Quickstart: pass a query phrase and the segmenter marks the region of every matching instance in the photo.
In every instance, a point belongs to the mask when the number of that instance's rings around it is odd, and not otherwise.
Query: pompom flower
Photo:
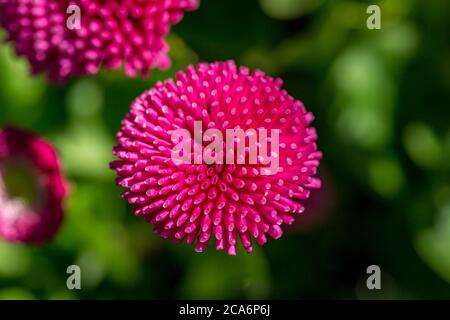
[[[63,209],[62,204],[67,192],[65,181],[61,173],[58,157],[53,147],[42,139],[28,132],[9,127],[0,130],[0,237],[8,241],[38,244],[44,243],[52,239],[59,227],[63,217]]]
[[[168,48],[165,38],[171,26],[182,19],[184,11],[197,9],[200,0],[0,0],[0,25],[4,27],[8,33],[8,40],[14,44],[17,54],[25,56],[29,60],[34,74],[44,72],[48,73],[49,79],[55,82],[62,82],[74,76],[82,76],[97,73],[101,67],[113,69],[123,66],[126,74],[131,77],[141,74],[146,77],[152,68],[164,69],[169,67]]]
[[[315,176],[322,155],[315,143],[317,136],[315,129],[309,126],[314,117],[306,111],[302,103],[292,97],[283,89],[281,80],[272,78],[257,70],[252,73],[245,67],[238,68],[233,61],[188,66],[186,72],[178,72],[175,80],[168,80],[143,93],[132,105],[117,136],[118,145],[114,150],[114,155],[119,158],[110,165],[119,175],[118,184],[127,189],[123,196],[134,208],[134,213],[154,225],[155,232],[178,243],[184,241],[195,246],[196,252],[203,252],[210,240],[215,242],[216,250],[225,249],[229,255],[235,255],[239,241],[247,252],[252,252],[254,242],[264,246],[268,236],[277,239],[282,236],[282,224],[293,224],[296,215],[303,212],[302,200],[307,199],[311,189],[319,188],[321,183]],[[228,138],[228,129],[241,129],[246,132],[245,138],[234,136],[222,151],[210,147],[210,143],[221,135]],[[179,142],[184,140],[197,152],[184,154]],[[199,162],[198,154],[212,155],[216,162]],[[258,163],[250,163],[251,151],[259,148]],[[269,171],[268,158],[277,163],[276,170]],[[195,132],[199,125],[205,129],[203,139]],[[265,155],[260,153],[264,144],[273,150]],[[252,129],[259,133],[260,141],[253,140]],[[243,153],[238,150],[240,142],[246,142]],[[189,137],[183,137],[174,134],[181,130]],[[177,152],[187,161],[178,161]],[[215,133],[205,140],[208,131]]]

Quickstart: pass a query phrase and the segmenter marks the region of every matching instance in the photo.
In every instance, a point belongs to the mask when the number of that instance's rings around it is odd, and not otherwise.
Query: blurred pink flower
[[[25,56],[29,60],[34,74],[46,72],[51,81],[62,82],[74,76],[82,76],[97,73],[101,67],[113,69],[123,66],[126,74],[131,77],[139,75],[147,76],[152,68],[167,69],[170,65],[168,54],[168,46],[165,40],[171,26],[182,19],[184,11],[197,9],[200,0],[36,0],[0,0],[0,24],[8,31],[8,41],[14,44],[17,54]],[[68,28],[67,21],[75,11],[67,10],[72,5],[77,5],[80,10],[80,29]]]
[[[283,89],[281,80],[272,78],[257,70],[252,73],[245,67],[238,68],[233,61],[188,66],[186,72],[178,72],[175,80],[168,80],[143,93],[132,105],[130,113],[125,117],[117,137],[118,144],[113,153],[120,159],[110,165],[119,174],[118,184],[128,190],[122,195],[134,208],[135,213],[154,225],[154,231],[165,238],[170,238],[177,242],[185,241],[190,244],[195,244],[196,251],[203,252],[212,237],[217,250],[226,249],[229,255],[235,255],[238,237],[247,252],[251,252],[253,247],[252,240],[263,246],[267,241],[267,234],[276,239],[282,236],[282,224],[293,224],[296,214],[304,212],[301,202],[309,197],[311,189],[320,188],[321,182],[315,176],[322,155],[316,145],[317,135],[315,129],[309,126],[315,117],[306,111],[302,103],[292,97]],[[177,129],[185,129],[195,136],[194,127],[196,121],[201,121],[204,128],[217,129],[225,136],[226,130],[235,128],[279,130],[279,153],[271,151],[271,157],[279,159],[279,169],[271,175],[262,175],[263,164],[230,164],[226,162],[210,164],[174,163],[172,153],[176,144],[172,135]],[[203,151],[207,145],[201,144],[194,138],[191,142]],[[273,135],[256,145],[269,141],[272,149],[274,142]],[[248,156],[250,146],[245,150]]]
[[[36,136],[31,133],[10,127],[0,129],[0,237],[8,241],[39,244],[51,240],[61,224],[63,216],[63,209],[62,205],[67,193],[66,183],[61,173],[58,157],[53,147],[41,138]]]

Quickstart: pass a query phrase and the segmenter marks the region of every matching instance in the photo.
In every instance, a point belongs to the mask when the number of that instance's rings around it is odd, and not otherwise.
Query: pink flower
[[[305,211],[301,202],[309,197],[310,189],[319,188],[321,183],[315,176],[322,155],[315,143],[317,136],[315,129],[309,126],[314,117],[306,111],[302,103],[289,95],[282,87],[282,81],[267,76],[259,70],[250,73],[249,69],[244,67],[237,68],[233,61],[188,66],[186,72],[178,72],[175,80],[170,80],[158,84],[135,100],[117,136],[118,144],[113,153],[120,159],[110,165],[119,174],[118,184],[128,190],[122,195],[134,208],[135,213],[154,225],[155,232],[178,243],[184,240],[190,244],[195,244],[195,250],[202,253],[210,240],[214,240],[217,250],[226,249],[229,255],[235,255],[239,240],[247,252],[251,252],[254,242],[264,246],[268,235],[276,239],[282,237],[282,224],[293,224],[296,215]],[[273,134],[256,143],[246,145],[244,163],[215,162],[211,164],[191,162],[198,156],[190,154],[187,162],[177,163],[172,156],[177,152],[178,138],[172,135],[180,129],[187,129],[192,139],[187,138],[188,145],[200,147],[200,151],[204,152],[210,144],[195,138],[195,121],[199,121],[205,129],[218,129],[225,137],[228,129],[240,128],[246,131],[253,129],[279,130],[279,142]],[[272,160],[279,159],[279,166],[273,174],[264,175],[262,168],[267,168],[267,164],[258,155],[259,164],[248,164],[252,148],[268,142],[270,146]],[[223,153],[215,152],[222,161],[229,153],[236,161],[240,154],[228,150]]]
[[[184,11],[197,9],[200,0],[19,0],[0,0],[0,23],[8,32],[8,40],[14,44],[17,54],[25,56],[29,60],[34,74],[44,72],[48,73],[49,79],[56,82],[62,82],[74,76],[82,76],[97,73],[102,66],[112,70],[123,66],[126,74],[131,77],[141,74],[146,77],[152,68],[164,69],[169,67],[168,46],[164,38],[170,30],[170,26],[181,21]],[[76,23],[76,12],[71,5],[77,5],[80,10],[79,29]]]
[[[9,127],[0,130],[0,237],[11,242],[19,242],[39,244],[49,241],[54,235],[60,226],[63,216],[62,204],[67,192],[66,183],[60,171],[59,159],[53,147],[42,139],[28,132]]]

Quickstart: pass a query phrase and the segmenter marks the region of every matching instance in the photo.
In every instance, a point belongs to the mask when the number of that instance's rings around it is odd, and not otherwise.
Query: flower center
[[[20,203],[29,208],[37,209],[41,201],[41,190],[39,176],[31,164],[26,161],[16,159],[10,160],[0,164],[0,202],[4,205],[8,203]]]

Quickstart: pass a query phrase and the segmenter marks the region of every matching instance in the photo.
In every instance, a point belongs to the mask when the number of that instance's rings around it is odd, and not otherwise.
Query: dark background
[[[73,80],[66,86],[51,86],[43,76],[30,77],[26,61],[14,56],[10,45],[0,44],[0,125],[9,123],[38,132],[57,146],[71,185],[71,195],[67,203],[67,219],[54,242],[42,248],[0,243],[0,299],[29,298],[59,299],[156,298],[341,298],[351,299],[382,298],[388,299],[450,298],[450,2],[445,0],[416,1],[404,0],[375,1],[275,0],[203,0],[199,10],[186,15],[169,37],[173,67],[169,72],[154,71],[149,79],[126,79],[121,72],[104,72],[95,77]],[[280,240],[272,241],[248,255],[241,249],[235,258],[209,248],[205,254],[198,254],[188,245],[175,245],[154,235],[150,225],[133,216],[129,207],[119,196],[121,191],[114,183],[114,174],[108,169],[115,134],[133,99],[157,81],[168,78],[188,64],[234,58],[239,64],[262,69],[270,75],[282,77],[290,94],[299,99],[316,115],[315,125],[320,137],[318,145],[325,155],[319,173],[323,180],[323,189],[313,194],[305,212]],[[378,265],[383,273],[381,291],[366,290],[366,268],[373,264]],[[78,264],[82,271],[82,290],[69,291],[66,287],[66,267]],[[382,30],[367,30],[368,4],[378,4],[381,9]]]

